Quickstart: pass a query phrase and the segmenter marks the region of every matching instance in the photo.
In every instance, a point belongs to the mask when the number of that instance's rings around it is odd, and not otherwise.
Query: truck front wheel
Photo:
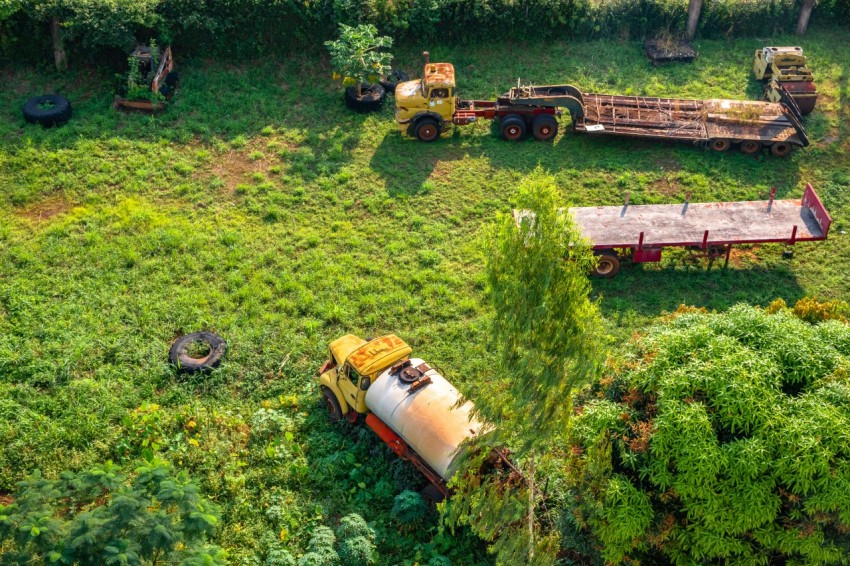
[[[327,410],[328,410],[328,415],[330,422],[335,423],[342,419],[342,411],[339,402],[333,392],[328,388],[322,385],[322,390],[323,400]]]
[[[547,114],[541,114],[534,119],[532,123],[532,133],[535,139],[539,141],[546,141],[555,137],[558,131],[558,123],[554,116]]]
[[[434,118],[422,118],[414,125],[414,134],[420,141],[429,142],[435,141],[440,135],[440,125]]]
[[[502,119],[500,131],[502,138],[509,141],[517,141],[523,139],[526,134],[526,124],[524,119],[518,115],[510,115]]]

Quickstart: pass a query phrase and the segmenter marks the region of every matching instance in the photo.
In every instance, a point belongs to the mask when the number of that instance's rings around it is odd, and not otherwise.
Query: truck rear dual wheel
[[[541,114],[534,118],[532,122],[532,133],[536,140],[541,141],[547,141],[555,137],[558,131],[558,123],[555,117],[549,114]]]
[[[501,121],[500,132],[503,139],[510,141],[518,141],[523,139],[526,134],[526,122],[521,116],[515,114],[504,117]]]

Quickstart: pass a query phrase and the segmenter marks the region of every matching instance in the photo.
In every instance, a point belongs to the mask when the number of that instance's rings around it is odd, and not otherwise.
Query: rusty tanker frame
[[[785,157],[796,147],[807,147],[809,143],[799,110],[793,99],[784,91],[779,102],[750,101],[719,99],[698,100],[584,93],[572,85],[514,87],[495,101],[459,100],[452,122],[458,125],[468,124],[480,118],[499,118],[504,123],[519,118],[527,122],[542,114],[558,114],[563,107],[570,112],[574,131],[597,136],[614,136],[644,139],[690,142],[722,153],[736,145],[744,154],[755,154],[767,147],[775,156]],[[511,139],[512,131],[505,132],[503,127],[502,136]]]

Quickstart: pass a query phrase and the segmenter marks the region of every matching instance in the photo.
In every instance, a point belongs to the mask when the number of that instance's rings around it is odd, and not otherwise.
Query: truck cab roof
[[[455,71],[453,65],[449,63],[426,63],[424,70],[424,83],[426,87],[440,87],[455,88]]]
[[[330,347],[332,353],[338,364],[342,364],[347,361],[358,374],[365,376],[371,375],[388,367],[397,361],[409,356],[412,351],[411,347],[394,334],[384,336],[367,341],[350,334],[331,342]]]

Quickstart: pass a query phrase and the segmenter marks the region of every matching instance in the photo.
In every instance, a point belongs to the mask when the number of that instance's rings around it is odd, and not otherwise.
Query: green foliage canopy
[[[391,54],[380,49],[392,47],[392,38],[385,36],[377,36],[377,28],[369,24],[364,24],[354,27],[340,24],[340,39],[324,42],[331,56],[331,62],[335,70],[335,78],[341,78],[345,86],[358,85],[358,93],[360,84],[368,82],[374,82],[390,72]]]
[[[850,327],[837,319],[810,325],[783,308],[774,313],[741,305],[723,315],[688,311],[653,329],[638,345],[638,351],[611,375],[582,395],[572,430],[572,456],[565,473],[577,498],[563,540],[578,541],[573,548],[601,548],[596,558],[614,563],[632,558],[648,563],[668,560],[678,564],[723,560],[766,565],[772,557],[809,564],[844,563],[850,553],[850,379]]]
[[[111,462],[78,473],[64,472],[58,480],[44,479],[38,471],[19,483],[11,504],[0,506],[0,540],[7,545],[0,562],[6,564],[18,564],[36,559],[55,564],[142,564],[166,560],[187,565],[202,564],[207,565],[224,564],[226,557],[220,548],[206,545],[206,537],[212,533],[219,520],[218,506],[201,496],[197,487],[184,473],[177,473],[162,460],[152,458],[137,469],[132,479]]]

